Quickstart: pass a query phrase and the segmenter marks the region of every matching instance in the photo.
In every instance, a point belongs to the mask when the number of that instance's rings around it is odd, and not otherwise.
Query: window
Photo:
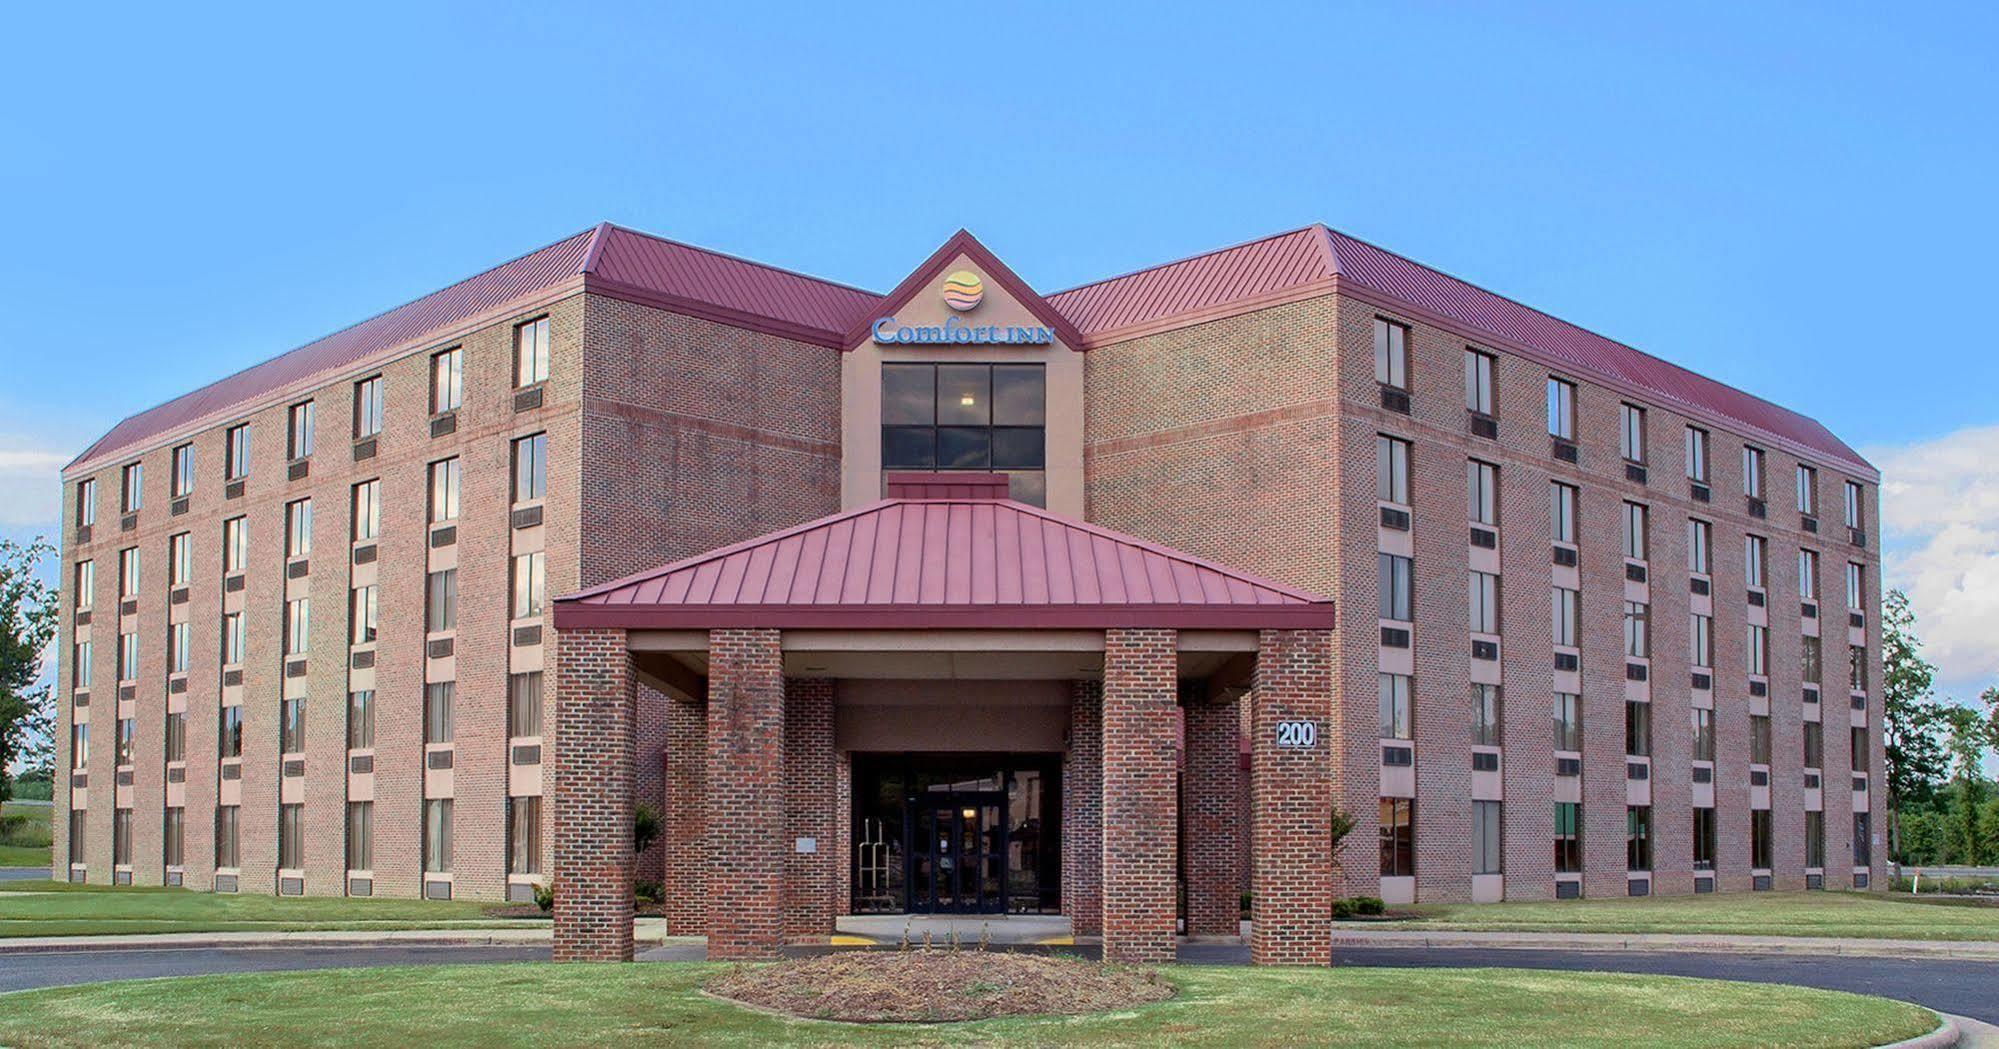
[[[247,563],[247,522],[245,517],[229,518],[223,522],[223,565],[225,574],[235,574],[245,570]]]
[[[1848,562],[1846,566],[1845,579],[1846,604],[1849,609],[1859,610],[1864,608],[1864,568],[1861,564]]]
[[[310,554],[312,539],[312,504],[310,498],[289,502],[286,506],[286,555],[288,559],[304,558]]]
[[[113,866],[129,866],[132,862],[133,847],[132,830],[132,810],[119,807],[114,810],[113,831]]]
[[[459,515],[460,471],[460,460],[454,457],[429,464],[429,521],[434,524],[455,521]]]
[[[1641,757],[1650,755],[1651,725],[1651,712],[1649,703],[1626,700],[1626,756]]]
[[[313,444],[315,411],[314,402],[308,401],[290,406],[288,413],[287,458],[294,461],[307,458],[312,454]]]
[[[1769,765],[1771,761],[1772,745],[1771,718],[1767,715],[1757,715],[1753,714],[1749,716],[1751,732],[1750,745],[1750,760],[1752,764]]]
[[[1718,845],[1718,838],[1715,811],[1712,807],[1692,809],[1693,823],[1692,841],[1693,853],[1693,869],[1697,871],[1714,871]]]
[[[281,752],[285,754],[300,754],[304,752],[305,740],[305,698],[294,698],[281,701]]]
[[[515,505],[542,499],[545,494],[547,442],[546,434],[536,434],[513,441],[513,482],[512,499]]]
[[[243,739],[242,709],[240,705],[232,705],[220,708],[218,739],[219,753],[222,758],[241,758]]]
[[[1554,587],[1552,591],[1552,622],[1553,632],[1552,641],[1555,646],[1578,647],[1579,591],[1570,588]]]
[[[1809,810],[1804,813],[1805,867],[1823,869],[1825,863],[1825,831],[1823,811]]]
[[[1805,683],[1816,684],[1821,682],[1823,678],[1821,638],[1814,636],[1803,636],[1800,657],[1801,678]]]
[[[1576,388],[1573,383],[1550,376],[1547,386],[1547,422],[1550,435],[1563,441],[1573,441],[1575,436]]]
[[[1578,489],[1574,486],[1554,481],[1551,485],[1551,528],[1553,541],[1572,544],[1576,542],[1576,519],[1578,499]]]
[[[1860,646],[1849,646],[1849,671],[1850,691],[1855,692],[1865,692],[1868,688],[1868,672],[1866,652],[1865,648]]]
[[[1798,511],[1804,516],[1813,516],[1817,514],[1816,499],[1816,469],[1800,463],[1796,468],[1796,503]]]
[[[1752,676],[1766,676],[1768,672],[1769,648],[1767,627],[1750,623],[1747,629],[1746,650],[1748,673]]]
[[[511,796],[508,801],[508,819],[509,873],[519,875],[541,874],[541,796]]]
[[[428,799],[424,802],[423,857],[423,868],[425,872],[449,872],[452,868],[452,813],[453,803],[451,799]]]
[[[136,722],[136,718],[121,718],[116,720],[114,742],[114,764],[119,767],[127,767],[133,765]]]
[[[1582,869],[1580,804],[1570,802],[1557,802],[1554,807],[1555,820],[1554,837],[1554,870],[1559,873],[1579,873]]]
[[[460,407],[462,399],[462,381],[463,375],[462,350],[457,347],[435,354],[432,359],[431,378],[433,415],[455,411]]]
[[[1852,768],[1854,772],[1864,774],[1869,772],[1871,763],[1870,758],[1868,729],[1864,727],[1851,727],[1850,732],[1850,749]]]
[[[1380,825],[1381,877],[1405,877],[1414,875],[1414,847],[1413,800],[1384,798],[1379,801]]]
[[[280,818],[278,850],[278,867],[283,870],[297,870],[303,868],[303,847],[302,804],[280,804]]]
[[[378,435],[382,431],[384,383],[381,376],[376,376],[356,382],[354,405],[354,437],[358,440]]]
[[[119,593],[121,598],[130,598],[139,594],[141,565],[140,553],[137,546],[120,550]]]
[[[301,597],[286,601],[286,615],[283,642],[283,651],[286,656],[302,655],[309,651],[310,618],[310,597]]]
[[[1375,374],[1378,384],[1407,390],[1407,347],[1408,329],[1404,325],[1376,317],[1373,327]]]
[[[1645,410],[1629,404],[1621,404],[1621,415],[1620,451],[1624,459],[1633,463],[1645,463],[1646,456]]]
[[[69,814],[68,860],[73,866],[84,863],[85,854],[87,811],[80,809],[72,809]]]
[[[427,579],[426,620],[427,630],[432,633],[455,630],[456,601],[456,568],[430,572]]]
[[[184,532],[171,535],[168,543],[169,587],[174,588],[189,585],[191,578],[192,567],[191,552],[191,535]]]
[[[1707,521],[1690,518],[1688,522],[1688,555],[1690,572],[1695,575],[1711,575],[1710,551],[1712,538],[1712,525]]]
[[[347,804],[345,863],[348,871],[372,871],[372,801],[355,801]]]
[[[1715,741],[1713,711],[1708,708],[1691,708],[1692,748],[1692,760],[1712,763],[1715,759]]]
[[[175,447],[171,454],[170,495],[176,499],[189,495],[194,487],[194,446],[190,443]]]
[[[1378,556],[1379,590],[1379,618],[1403,621],[1412,621],[1412,563],[1410,558],[1381,552]]]
[[[1380,673],[1378,677],[1380,737],[1384,739],[1413,739],[1412,680],[1408,675]]]
[[[76,497],[76,522],[79,527],[94,526],[96,501],[96,483],[94,479],[86,479],[77,484]]]
[[[1649,637],[1649,606],[1644,603],[1626,601],[1624,609],[1624,630],[1625,652],[1628,657],[1644,659],[1650,656]]]
[[[1871,867],[1871,824],[1870,813],[1856,811],[1853,815],[1853,864],[1858,867]]]
[[[1497,526],[1498,468],[1492,464],[1476,460],[1469,460],[1467,471],[1468,511],[1470,522],[1490,526]]]
[[[1766,559],[1767,541],[1764,537],[1749,534],[1745,539],[1745,576],[1747,587],[1760,589],[1766,586],[1765,563]]]
[[[550,318],[543,317],[515,326],[516,364],[515,387],[525,387],[546,381],[549,375],[550,355]]]
[[[1823,767],[1823,727],[1820,722],[1812,721],[1803,721],[1802,748],[1803,766],[1807,769],[1819,769]]]
[[[1695,667],[1713,668],[1713,655],[1712,616],[1693,612],[1690,616],[1690,660]]]
[[[898,363],[882,366],[881,460],[885,469],[998,471],[1009,475],[1011,497],[1035,505],[1045,504],[1045,374],[1041,365],[929,364]]]
[[[1377,435],[1376,444],[1377,498],[1381,501],[1409,505],[1409,442],[1384,435]]]
[[[1763,496],[1763,470],[1764,454],[1762,450],[1751,446],[1745,446],[1743,452],[1743,478],[1745,495],[1760,500]]]
[[[245,423],[228,428],[225,435],[225,480],[239,480],[246,477],[249,464],[249,424]]]
[[[234,869],[239,866],[239,822],[240,806],[218,806],[216,812],[214,842],[215,846],[215,864],[217,868]]]
[[[79,611],[92,608],[94,600],[94,561],[86,560],[76,563],[74,571],[74,608]]]
[[[1464,358],[1466,402],[1468,411],[1487,417],[1495,415],[1494,378],[1496,359],[1492,355],[1467,348]]]
[[[1502,828],[1502,807],[1499,801],[1474,801],[1472,817],[1473,874],[1498,874],[1503,872]]]
[[[538,671],[512,674],[509,678],[509,734],[513,737],[536,737],[542,735],[543,693],[543,673]]]
[[[1554,696],[1554,750],[1568,752],[1581,752],[1583,737],[1582,710],[1579,695],[1556,692]]]
[[[352,588],[351,596],[350,623],[351,627],[350,644],[357,645],[373,643],[378,637],[378,591],[376,585],[372,584]]]
[[[455,681],[429,683],[425,687],[425,744],[448,744],[454,741],[453,709],[455,698]]]
[[[376,479],[363,482],[354,486],[352,493],[352,541],[356,543],[374,539],[379,534],[381,509],[380,494],[380,481]]]
[[[1497,747],[1503,745],[1501,694],[1499,685],[1471,684],[1473,715],[1473,745]]]
[[[170,673],[185,673],[190,669],[191,646],[191,625],[187,622],[182,621],[169,624],[168,648],[169,660],[168,669]]]
[[[223,614],[222,645],[222,661],[225,666],[234,666],[242,663],[245,655],[245,636],[242,612],[227,612]]]
[[[1651,871],[1652,865],[1651,806],[1628,806],[1627,811],[1627,870],[1632,871]]]
[[[129,514],[141,509],[143,497],[143,463],[135,463],[124,466],[121,477],[121,512]]]
[[[184,762],[186,741],[186,715],[184,711],[166,714],[164,737],[165,760],[170,763]]]
[[[1649,531],[1648,508],[1642,504],[1627,502],[1623,504],[1623,533],[1624,557],[1642,561],[1647,559],[1649,546]]]
[[[1848,528],[1861,529],[1863,516],[1862,501],[1862,486],[1856,482],[1848,481],[1843,484],[1844,520]]]
[[[75,653],[72,666],[72,690],[80,692],[89,691],[92,679],[92,643],[88,640],[82,640],[75,643]]]
[[[136,681],[138,674],[138,646],[136,633],[129,632],[118,634],[117,649],[117,680],[122,683]]]
[[[89,724],[85,722],[72,723],[72,770],[81,771],[87,769],[90,754]]]
[[[544,569],[544,553],[539,551],[515,556],[512,560],[512,615],[516,620],[540,615],[543,609],[545,584]]]
[[[1708,482],[1708,459],[1709,436],[1706,430],[1690,426],[1685,430],[1685,475],[1692,481],[1703,484]]]
[[[1769,870],[1772,866],[1772,841],[1771,814],[1768,809],[1751,811],[1751,842],[1752,868],[1759,870]]]
[[[1818,556],[1816,552],[1808,549],[1800,549],[1798,559],[1798,586],[1801,599],[1807,601],[1816,601],[1818,597]]]
[[[1494,634],[1499,633],[1500,606],[1500,578],[1495,574],[1473,571],[1469,575],[1469,628],[1471,632]]]
[[[349,749],[364,750],[374,747],[375,729],[375,693],[372,689],[349,692],[347,718],[347,737]]]
[[[169,807],[164,810],[163,819],[163,862],[169,868],[178,868],[184,866],[185,836],[185,809],[181,807]]]

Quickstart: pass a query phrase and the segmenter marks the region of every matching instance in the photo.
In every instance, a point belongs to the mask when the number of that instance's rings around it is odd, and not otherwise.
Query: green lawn
[[[9,802],[0,806],[0,867],[48,867],[51,862],[51,833],[52,805],[24,805],[17,802]]]
[[[1999,940],[1999,907],[1862,892],[1771,892],[1468,905],[1418,905],[1408,908],[1422,916],[1420,921],[1387,923],[1368,927],[1483,931],[1540,932],[1665,933],[1841,937],[1926,940]]]
[[[0,939],[30,936],[233,931],[366,930],[531,926],[544,923],[483,918],[482,903],[470,901],[429,901],[327,897],[281,898],[262,893],[212,894],[173,888],[108,887],[33,880],[0,883]]]
[[[1167,1002],[1092,1016],[1005,1019],[936,1026],[865,1026],[781,1019],[703,996],[696,989],[716,965],[672,962],[601,966],[536,964],[338,970],[134,981],[0,995],[0,1042],[12,1046],[280,1046],[337,1041],[350,1046],[594,1046],[603,1044],[782,1046],[799,1045],[1038,1044],[1369,1045],[1626,1045],[1635,1037],[1658,1046],[1867,1046],[1927,1033],[1938,1021],[1927,1011],[1898,1002],[1801,988],[1635,975],[1511,970],[1257,969],[1246,967],[1167,967],[1181,995]]]

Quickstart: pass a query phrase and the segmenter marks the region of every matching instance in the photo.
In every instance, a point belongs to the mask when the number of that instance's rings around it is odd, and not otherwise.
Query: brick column
[[[785,937],[824,944],[832,934],[839,851],[835,826],[841,814],[836,810],[837,790],[833,730],[834,682],[827,679],[800,679],[784,682],[785,749],[784,788],[786,803],[785,899],[784,904]],[[811,838],[813,852],[800,852],[796,844]]]
[[[1063,772],[1063,852],[1061,870],[1062,910],[1070,917],[1074,936],[1093,936],[1101,933],[1102,904],[1101,889],[1102,835],[1102,683],[1080,680],[1072,682],[1070,730]]]
[[[668,930],[673,935],[704,935],[706,930],[707,862],[706,836],[707,703],[668,697],[664,712],[666,717],[664,844],[664,891]]]
[[[1182,797],[1186,850],[1187,933],[1193,936],[1238,936],[1243,857],[1242,778],[1240,764],[1237,692],[1223,690],[1214,695],[1193,695],[1184,707],[1186,748]]]
[[[851,838],[853,816],[851,755],[845,751],[835,750],[835,762],[834,857],[832,861],[835,874],[834,916],[846,916],[851,914],[853,848]]]
[[[1334,793],[1331,732],[1333,711],[1332,632],[1324,630],[1266,631],[1260,633],[1253,702],[1251,748],[1253,916],[1250,943],[1252,964],[1331,964],[1331,906],[1333,897],[1331,821]],[[1315,747],[1277,747],[1278,724],[1299,720],[1317,726]]]
[[[712,961],[778,958],[783,940],[783,888],[787,849],[784,794],[785,706],[779,631],[771,629],[729,629],[710,632],[707,768],[708,956]]]
[[[557,641],[561,671],[557,676],[554,761],[555,851],[554,960],[559,961],[630,961],[633,957],[632,826],[634,682],[624,630],[559,631]]]
[[[1170,629],[1115,629],[1106,632],[1102,752],[1103,804],[1102,887],[1103,955],[1106,960],[1143,963],[1171,962],[1175,959],[1177,839],[1177,634]]]

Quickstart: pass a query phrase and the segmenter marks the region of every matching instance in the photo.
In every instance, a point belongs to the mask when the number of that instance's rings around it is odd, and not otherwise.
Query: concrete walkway
[[[969,945],[983,942],[997,946],[1036,945],[1056,945],[1073,943],[1070,919],[1059,915],[856,915],[837,918],[835,946],[860,945],[841,943],[843,937],[852,937],[869,944],[899,944],[906,937],[912,944],[922,944],[927,936],[932,943],[956,942]]]
[[[325,931],[227,931],[151,934],[128,934],[0,938],[0,955],[50,951],[216,948],[299,947],[322,945],[333,947],[455,945],[535,946],[551,942],[552,926],[544,924],[532,926],[456,929],[339,930]],[[704,938],[668,935],[664,918],[638,918],[634,924],[634,940],[641,948],[668,945],[704,945]]]

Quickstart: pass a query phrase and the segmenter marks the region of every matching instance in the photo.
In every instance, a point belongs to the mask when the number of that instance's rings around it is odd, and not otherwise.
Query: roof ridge
[[[770,271],[879,298],[886,294],[851,284],[700,245],[667,237],[613,222],[606,221],[600,226],[649,240]],[[597,260],[593,255],[588,264],[593,267]],[[586,267],[584,272],[591,271]]]
[[[1315,223],[1310,225],[1293,228],[1253,238],[1236,243],[1199,252],[1151,265],[1138,267],[1125,272],[1101,278],[1045,294],[1044,298],[1053,299],[1059,296],[1211,256],[1229,252],[1304,232],[1324,223]]]

